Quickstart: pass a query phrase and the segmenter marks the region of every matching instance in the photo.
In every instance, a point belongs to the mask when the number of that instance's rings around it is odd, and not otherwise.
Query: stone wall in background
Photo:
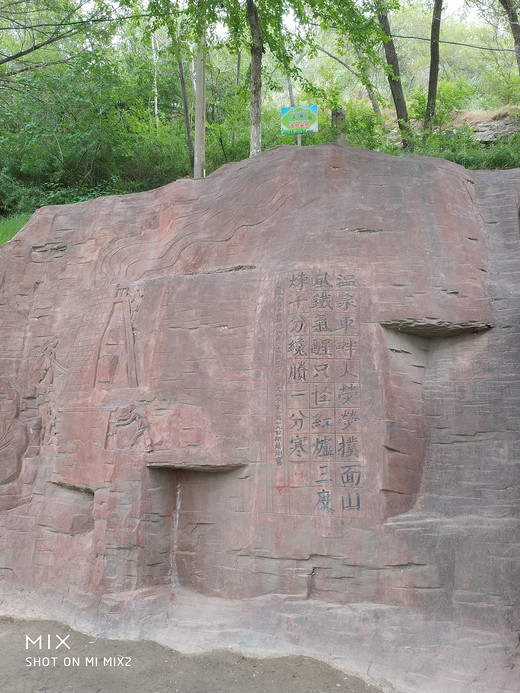
[[[415,157],[392,158],[373,152],[330,145],[304,148],[279,147],[249,161],[229,165],[204,180],[182,180],[152,192],[41,209],[15,238],[0,249],[0,573],[3,613],[57,617],[94,634],[151,638],[185,651],[227,646],[253,653],[305,652],[405,692],[518,692],[519,570],[520,237],[519,232],[520,171],[470,172],[445,161]]]

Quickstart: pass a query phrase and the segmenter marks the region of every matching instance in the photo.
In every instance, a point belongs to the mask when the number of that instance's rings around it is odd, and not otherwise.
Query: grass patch
[[[0,219],[0,245],[11,239],[27,222],[32,215],[29,213],[21,214]]]

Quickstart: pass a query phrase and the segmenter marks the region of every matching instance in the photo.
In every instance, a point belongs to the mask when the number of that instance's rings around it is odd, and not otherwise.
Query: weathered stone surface
[[[475,138],[479,141],[488,144],[493,143],[511,135],[518,131],[519,127],[519,122],[517,117],[507,117],[498,120],[486,122],[478,123],[474,125]]]
[[[40,210],[1,252],[1,399],[0,572],[4,589],[3,612],[63,618],[75,626],[103,634],[151,637],[185,651],[225,645],[253,652],[306,652],[407,692],[518,692],[519,568],[519,341],[520,246],[518,214],[520,171],[471,173],[447,162],[416,157],[398,158],[337,146],[274,149],[250,161],[227,166],[203,181],[182,180],[153,192]]]

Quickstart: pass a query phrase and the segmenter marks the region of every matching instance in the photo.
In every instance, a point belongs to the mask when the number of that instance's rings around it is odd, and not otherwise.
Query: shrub
[[[469,169],[508,169],[520,166],[520,132],[498,141],[489,145],[484,144],[476,140],[470,126],[464,125],[452,130],[439,130],[434,132],[425,140],[418,134],[414,139],[414,152],[419,155],[443,158],[460,164]]]
[[[468,82],[462,76],[452,81],[440,80],[438,84],[434,124],[440,126],[446,125],[450,122],[452,113],[456,110],[462,109],[465,105],[469,103],[475,93],[475,88]],[[427,95],[426,91],[421,87],[412,93],[410,104],[410,115],[414,119],[423,121],[426,115]]]

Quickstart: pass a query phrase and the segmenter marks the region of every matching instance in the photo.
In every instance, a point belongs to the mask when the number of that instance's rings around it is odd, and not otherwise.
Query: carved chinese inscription
[[[359,514],[363,506],[364,468],[360,406],[359,325],[357,285],[355,276],[351,272],[297,271],[277,281],[275,292],[274,387],[274,457],[278,470],[275,486],[289,486],[289,499],[279,511],[295,514],[321,514],[347,517]]]

